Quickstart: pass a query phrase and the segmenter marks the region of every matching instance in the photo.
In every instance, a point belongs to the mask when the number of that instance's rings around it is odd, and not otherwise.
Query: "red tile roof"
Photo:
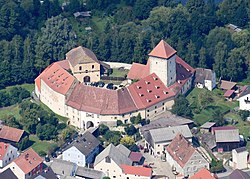
[[[162,101],[175,96],[174,92],[165,86],[158,76],[154,73],[150,75],[133,84],[128,87],[130,93],[137,107],[137,108],[142,109],[146,108]]]
[[[68,60],[62,60],[60,61],[54,63],[56,63],[62,67],[62,68],[66,70],[70,69],[69,62]]]
[[[142,158],[143,157],[141,153],[139,152],[131,152],[129,156],[130,159],[134,162],[140,162],[140,161]]]
[[[234,90],[228,90],[224,93],[224,97],[230,97],[234,92]]]
[[[41,80],[43,80],[50,88],[59,93],[65,95],[68,91],[73,83],[75,79],[75,78],[64,69],[57,63],[53,63],[44,70],[35,80],[35,82],[39,90],[41,90]]]
[[[15,162],[18,167],[26,174],[27,174],[37,167],[39,165],[42,163],[43,163],[43,159],[31,148],[29,148],[29,149],[23,152],[18,158],[13,161],[14,162]]]
[[[182,167],[186,166],[185,165],[189,160],[195,151],[195,149],[191,146],[190,142],[186,140],[182,134],[177,134],[175,138],[172,141],[166,148],[167,151],[174,160]]]
[[[177,51],[174,49],[167,43],[163,40],[161,40],[157,46],[149,53],[149,56],[151,56],[163,58],[169,58],[175,54],[176,54]]]
[[[136,111],[137,109],[127,89],[128,88],[125,88],[117,90],[107,90],[109,89],[95,87],[82,84],[77,84],[77,85],[72,92],[67,101],[67,105],[68,105],[75,108],[79,110],[95,113],[100,114],[123,114],[129,112]]]
[[[220,87],[221,89],[230,90],[236,86],[237,84],[237,83],[229,81],[223,80],[221,80],[221,84]]]
[[[7,151],[9,146],[11,145],[3,142],[0,142],[0,160],[2,160],[5,155]]]
[[[15,128],[7,126],[2,125],[1,127],[0,125],[0,138],[3,139],[16,142],[19,142],[21,138],[25,131],[23,130],[22,130]]]
[[[145,65],[137,63],[133,63],[131,68],[127,76],[128,79],[141,79],[149,75],[150,74],[149,67],[149,62]]]
[[[212,174],[205,168],[201,168],[203,169],[199,170],[196,174],[189,178],[190,179],[216,179],[216,177]]]
[[[135,175],[144,176],[151,177],[152,175],[152,169],[150,168],[136,166],[122,165],[121,167],[123,171],[123,173],[128,174]]]

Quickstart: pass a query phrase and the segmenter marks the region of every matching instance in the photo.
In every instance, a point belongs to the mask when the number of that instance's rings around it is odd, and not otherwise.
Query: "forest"
[[[99,60],[129,63],[137,62],[146,64],[147,59],[147,55],[162,38],[177,50],[177,54],[187,62],[194,67],[201,67],[214,69],[218,78],[236,81],[250,80],[250,6],[250,2],[246,0],[224,0],[219,3],[212,0],[188,0],[185,4],[175,0],[88,0],[84,1],[80,0],[70,0],[62,6],[64,1],[54,0],[44,0],[42,4],[39,0],[0,0],[0,49],[0,89],[13,85],[27,83],[33,83],[37,75],[49,64],[59,60],[63,60],[67,52],[74,47],[81,45],[91,49],[97,56]],[[79,11],[91,11],[91,17],[86,18],[76,19],[72,14]],[[243,30],[239,32],[234,32],[225,27],[229,24],[234,24]],[[92,26],[96,19],[100,19],[103,23],[100,27]],[[89,26],[93,29],[89,31],[84,28]]]

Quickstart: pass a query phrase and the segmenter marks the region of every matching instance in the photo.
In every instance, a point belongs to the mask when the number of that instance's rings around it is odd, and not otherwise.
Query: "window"
[[[157,106],[155,106],[155,109],[157,109]]]
[[[149,110],[146,111],[149,112]]]
[[[105,162],[107,163],[111,163],[111,161],[110,157],[106,156],[108,157],[105,157]]]
[[[92,69],[94,69],[94,65],[92,65]]]
[[[116,176],[113,176],[113,178],[116,178]]]
[[[83,70],[82,69],[82,66],[79,66],[79,71]]]
[[[88,73],[88,70],[85,70],[86,73]]]

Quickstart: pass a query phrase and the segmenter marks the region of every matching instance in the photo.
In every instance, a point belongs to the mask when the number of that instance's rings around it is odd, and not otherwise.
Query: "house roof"
[[[229,130],[236,129],[236,127],[234,126],[221,126],[219,127],[212,127],[212,132],[214,132],[218,130]]]
[[[76,86],[73,90],[68,99],[66,103],[67,105],[83,111],[99,114],[121,114],[133,111],[136,111],[137,109],[133,101],[127,88],[123,88],[118,90],[111,90],[103,88],[100,88],[83,84],[80,83],[76,85]]]
[[[10,145],[11,144],[3,143],[5,142],[0,142],[0,160],[2,160],[6,153]]]
[[[237,83],[229,81],[223,80],[221,80],[221,84],[220,87],[221,89],[230,90],[234,87],[235,87]]]
[[[234,94],[234,90],[227,90],[224,94],[223,96],[226,97],[230,97]]]
[[[160,57],[160,58],[164,58],[168,59],[169,58],[175,54],[176,54],[177,51],[174,49],[167,43],[163,40],[161,40],[158,44],[149,54],[149,56]]]
[[[145,133],[145,140],[148,142],[153,146],[154,143],[165,142],[169,142],[173,140],[178,133],[180,133],[186,138],[191,138],[192,136],[192,134],[188,126],[186,125],[182,125],[180,126],[176,126],[161,128],[149,130],[149,131]]]
[[[57,179],[57,177],[53,170],[49,167],[48,167],[45,169],[41,172],[40,172],[37,174],[31,177],[30,179]]]
[[[74,82],[75,78],[64,69],[57,63],[54,63],[49,66],[35,79],[35,83],[40,91],[41,91],[41,80],[43,80],[50,88],[59,93],[64,95],[67,93]]]
[[[94,149],[100,145],[100,141],[92,134],[89,132],[87,131],[81,135],[74,141],[66,147],[64,151],[65,151],[74,146],[75,147],[83,154],[86,156],[88,156]]]
[[[31,148],[30,148],[25,151],[17,158],[13,161],[25,174],[27,174],[37,167],[39,165],[42,163],[43,163],[43,159]]]
[[[130,160],[134,162],[140,162],[143,156],[140,152],[131,152],[129,156]]]
[[[138,109],[143,109],[153,105],[167,99],[175,96],[175,93],[170,90],[165,86],[158,76],[154,73],[146,77],[135,83],[131,84],[128,88],[129,91]]]
[[[216,130],[215,132],[215,136],[216,142],[238,142],[240,141],[239,136],[239,130],[237,129],[233,129],[229,130]]]
[[[149,65],[149,61],[146,65],[137,63],[133,63],[127,75],[127,78],[130,79],[140,79],[144,78],[150,74]]]
[[[213,122],[207,122],[205,123],[201,126],[199,127],[205,129],[209,129],[215,125],[217,123]]]
[[[211,69],[197,68],[194,70],[196,71],[195,75],[195,79],[194,81],[195,83],[199,83],[204,84],[204,81],[207,80],[212,80],[213,75],[213,71]]]
[[[250,94],[250,86],[244,86],[241,93],[240,92],[239,98],[244,96]]]
[[[245,147],[242,147],[234,149],[237,153],[239,153],[247,151],[247,148]]]
[[[210,173],[206,168],[202,168],[202,169],[198,171],[195,175],[191,176],[189,179],[217,179],[213,176],[214,175]]]
[[[16,175],[14,174],[10,168],[7,169],[1,173],[0,174],[0,178],[3,179],[18,179]]]
[[[123,173],[128,174],[134,175],[143,176],[149,177],[152,176],[152,170],[153,169],[144,167],[136,166],[122,165],[121,167],[123,171]]]
[[[195,150],[192,146],[189,141],[187,141],[183,135],[179,133],[180,134],[177,134],[170,144],[166,147],[166,149],[170,156],[182,167],[184,167],[186,163],[187,163],[193,154],[194,154]]]
[[[3,139],[16,142],[19,142],[21,138],[25,132],[24,130],[19,129],[3,125],[1,125],[0,128],[0,138]]]
[[[95,62],[100,64],[100,63],[95,54],[90,50],[81,46],[78,47],[73,49],[69,51],[66,55],[66,59],[68,60],[72,67],[74,67],[78,64],[95,63]]]
[[[95,166],[107,157],[108,157],[114,161],[120,168],[122,164],[128,165],[132,165],[132,161],[127,157],[129,156],[126,156],[117,148],[112,144],[111,144],[103,150],[99,155],[97,155],[95,160],[94,165]]]
[[[250,179],[250,177],[247,173],[242,171],[242,170],[237,169],[233,171],[228,177],[230,179]]]
[[[131,152],[128,148],[121,144],[117,145],[116,148],[126,156],[129,157]]]
[[[103,172],[89,168],[83,167],[78,166],[75,174],[76,177],[87,178],[95,179],[99,179],[103,178],[104,174]]]
[[[66,161],[59,159],[54,159],[48,164],[54,172],[55,173],[58,175],[71,176],[75,172],[77,165],[72,162]]]
[[[191,124],[193,123],[193,121],[179,116],[175,115],[170,112],[167,111],[163,113],[156,116],[154,120],[153,120],[148,124],[141,127],[140,126],[140,131],[143,135],[144,133],[145,132],[154,129],[167,127],[171,126],[175,126]]]
[[[215,135],[214,135],[210,133],[205,133],[201,135],[202,142],[210,148],[208,149],[212,149],[211,150],[215,148],[216,146]]]
[[[70,69],[69,62],[68,60],[63,60],[55,62],[57,64],[63,68],[63,69],[68,70]]]

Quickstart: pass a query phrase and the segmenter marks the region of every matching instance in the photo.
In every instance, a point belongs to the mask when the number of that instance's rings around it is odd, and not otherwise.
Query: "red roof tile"
[[[149,75],[150,74],[149,69],[149,63],[146,64],[148,65],[145,65],[137,63],[133,63],[131,68],[127,76],[128,79],[141,79]]]
[[[68,60],[62,60],[54,63],[56,63],[56,64],[60,65],[63,69],[67,70],[70,69],[69,62]]]
[[[154,73],[150,75],[133,84],[128,87],[130,93],[137,107],[137,108],[141,109],[146,108],[155,104],[162,101],[175,96],[174,92],[173,92],[166,87],[160,79],[155,73]]]
[[[224,95],[224,97],[230,97],[234,92],[234,90],[227,90]]]
[[[222,126],[220,127],[212,127],[212,130],[213,132],[217,130],[229,130],[238,129],[236,127],[232,126]]]
[[[206,168],[202,168],[204,169],[199,170],[196,174],[189,178],[190,179],[216,179],[216,177],[214,177]]]
[[[0,138],[3,139],[12,141],[17,142],[19,142],[21,138],[24,133],[24,130],[22,130],[15,128],[7,126],[2,125],[0,128]]]
[[[141,153],[139,152],[131,152],[129,156],[130,159],[134,162],[140,162],[140,161],[142,158],[143,157]]]
[[[157,46],[149,53],[149,56],[153,56],[163,58],[168,58],[174,55],[175,53],[176,55],[176,50],[174,49],[167,43],[163,40],[161,40]]]
[[[121,167],[123,171],[123,173],[128,174],[134,175],[145,176],[149,177],[152,176],[152,169],[150,168],[136,166],[122,165]]]
[[[73,83],[75,79],[75,78],[64,69],[57,63],[54,63],[49,66],[36,78],[35,82],[39,90],[40,90],[41,86],[41,80],[42,80],[52,89],[57,92],[61,94],[66,94]]]
[[[9,146],[11,145],[3,142],[0,142],[0,160],[2,160],[5,155],[7,151]]]
[[[175,138],[172,141],[166,148],[167,151],[176,162],[182,167],[186,166],[185,165],[189,160],[195,151],[195,149],[191,146],[190,142],[186,140],[182,134],[177,134]]]
[[[23,152],[18,158],[13,161],[14,162],[15,162],[18,167],[26,174],[28,174],[30,172],[43,162],[43,159],[31,148],[29,148],[29,149]]]
[[[221,89],[230,90],[236,86],[237,84],[237,83],[229,81],[223,80],[221,80],[221,84],[220,87]]]
[[[69,97],[67,101],[67,105],[71,106],[79,110],[95,113],[100,114],[123,114],[129,112],[131,112],[137,110],[137,109],[127,89],[128,88],[125,88],[117,90],[107,90],[109,89],[95,87],[82,84],[78,84],[74,89]]]

